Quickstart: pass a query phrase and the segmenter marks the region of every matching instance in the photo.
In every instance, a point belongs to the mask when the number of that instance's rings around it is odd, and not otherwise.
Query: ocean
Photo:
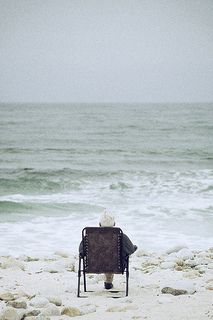
[[[206,249],[213,246],[213,104],[203,104],[0,104],[0,255],[26,255],[53,254],[57,249],[77,253],[82,229],[86,226],[98,225],[100,215],[105,208],[115,215],[116,223],[140,249],[159,251],[164,250],[175,245],[185,245],[193,249]]]

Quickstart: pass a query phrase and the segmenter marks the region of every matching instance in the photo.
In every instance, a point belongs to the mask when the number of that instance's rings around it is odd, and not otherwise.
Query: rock
[[[46,306],[48,303],[49,305],[49,301],[48,299],[44,297],[37,296],[35,297],[34,298],[30,300],[30,305],[36,308],[42,308]]]
[[[61,312],[61,315],[66,315],[70,317],[80,316],[81,314],[81,312],[78,308],[74,307],[64,307]]]
[[[38,316],[41,312],[40,310],[32,309],[30,310],[29,310],[25,313],[25,317],[34,317]]]
[[[172,288],[170,287],[165,287],[160,291],[164,294],[171,294],[175,296],[180,295],[186,294],[189,293],[185,290]]]
[[[24,264],[20,261],[11,257],[7,258],[3,261],[1,266],[3,269],[12,268],[18,268],[22,270],[23,272],[25,269],[25,268]]]
[[[1,313],[0,318],[2,320],[20,320],[20,317],[16,309],[12,308],[13,307],[9,307],[7,308]]]
[[[16,301],[10,301],[9,300],[8,305],[14,308],[22,309],[26,309],[27,307],[27,303],[24,301],[18,301],[14,300]]]
[[[139,308],[135,305],[128,305],[130,304],[123,306],[113,306],[107,309],[106,311],[109,312],[124,312],[130,310],[135,310]]]
[[[24,317],[24,320],[50,320],[50,317],[40,314],[37,316],[30,316]]]
[[[191,280],[185,279],[183,280],[175,280],[177,281],[172,280],[168,280],[166,284],[163,288],[162,291],[165,288],[171,288],[175,290],[187,291],[185,293],[192,294],[196,292],[195,286],[194,288],[194,284]],[[165,293],[167,292],[163,292],[161,293]]]
[[[63,251],[57,251],[56,250],[55,255],[57,255],[64,258],[68,258],[69,256],[69,254],[67,252]]]
[[[10,301],[15,300],[15,298],[14,294],[13,294],[9,292],[4,292],[6,293],[1,293],[0,296],[0,300],[2,300],[6,302]]]
[[[180,259],[178,259],[175,261],[177,266],[184,267],[185,265],[184,261]]]
[[[206,286],[207,291],[208,290],[213,290],[213,282],[209,284]]]
[[[26,293],[22,290],[18,290],[20,291],[17,291],[14,293],[15,299],[24,298],[28,298],[29,299],[32,297],[30,295]]]
[[[182,245],[177,245],[179,246],[175,246],[170,248],[166,251],[166,254],[169,254],[178,252],[182,249],[188,248],[186,246]]]
[[[57,316],[61,315],[60,311],[56,306],[55,304],[50,303],[46,306],[44,306],[46,307],[42,309],[41,313],[46,316]]]
[[[177,265],[175,268],[176,271],[182,271],[183,269],[183,267]]]
[[[162,269],[173,269],[175,267],[175,263],[173,262],[162,262],[160,266],[161,266]]]
[[[50,301],[49,302],[57,306],[61,306],[62,305],[62,301],[61,298],[52,296],[53,297],[48,297],[46,298]]]
[[[40,314],[36,317],[36,320],[50,320],[50,317]]]
[[[25,260],[27,262],[32,262],[39,261],[39,258],[37,257],[33,257],[27,256]]]
[[[93,305],[83,305],[85,306],[81,306],[80,310],[81,314],[82,315],[83,315],[96,312],[96,307]]]
[[[142,250],[138,250],[137,249],[136,254],[137,257],[150,256],[150,253],[146,252],[148,251]]]
[[[182,249],[176,254],[178,258],[179,258],[185,261],[185,260],[189,260],[190,258],[190,260],[194,259],[194,254],[188,249],[184,248]]]
[[[185,263],[186,267],[194,268],[199,264],[198,261],[194,260],[186,260]]]
[[[200,271],[194,270],[190,270],[190,271],[185,273],[183,276],[186,278],[190,279],[194,279],[201,276],[199,272]]]

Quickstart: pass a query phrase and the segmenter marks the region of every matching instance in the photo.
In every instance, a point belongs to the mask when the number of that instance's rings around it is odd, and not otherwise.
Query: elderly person
[[[123,234],[122,241],[122,258],[123,266],[126,266],[127,260],[128,257],[137,250],[137,246],[132,244],[131,240],[129,239],[127,235]],[[115,225],[115,221],[114,216],[109,213],[105,211],[102,215],[99,222],[100,227],[114,227]],[[105,278],[104,285],[105,289],[109,289],[113,288],[113,283],[112,285],[114,274],[112,273],[107,273],[105,274]],[[81,256],[82,258],[84,255],[83,248],[83,244],[81,241],[79,248],[79,253]]]

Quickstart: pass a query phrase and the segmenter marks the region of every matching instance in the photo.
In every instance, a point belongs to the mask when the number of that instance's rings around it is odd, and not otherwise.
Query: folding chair
[[[84,292],[88,291],[87,290],[86,281],[86,274],[92,273],[96,274],[107,273],[121,274],[126,273],[126,296],[128,296],[129,265],[129,259],[127,258],[125,266],[123,266],[122,259],[122,239],[123,233],[120,228],[112,227],[87,227],[82,230],[82,239],[84,256],[82,258],[79,254],[78,284],[77,297],[80,297],[80,282],[81,274],[83,271],[84,287]],[[83,260],[83,270],[81,265]]]

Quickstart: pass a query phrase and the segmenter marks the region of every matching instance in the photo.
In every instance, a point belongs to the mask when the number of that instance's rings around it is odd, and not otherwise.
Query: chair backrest
[[[122,246],[122,236],[123,234],[121,228],[111,227],[85,227],[82,232],[83,248],[85,256],[84,257],[84,269],[86,273],[122,273],[123,271],[121,254]]]

